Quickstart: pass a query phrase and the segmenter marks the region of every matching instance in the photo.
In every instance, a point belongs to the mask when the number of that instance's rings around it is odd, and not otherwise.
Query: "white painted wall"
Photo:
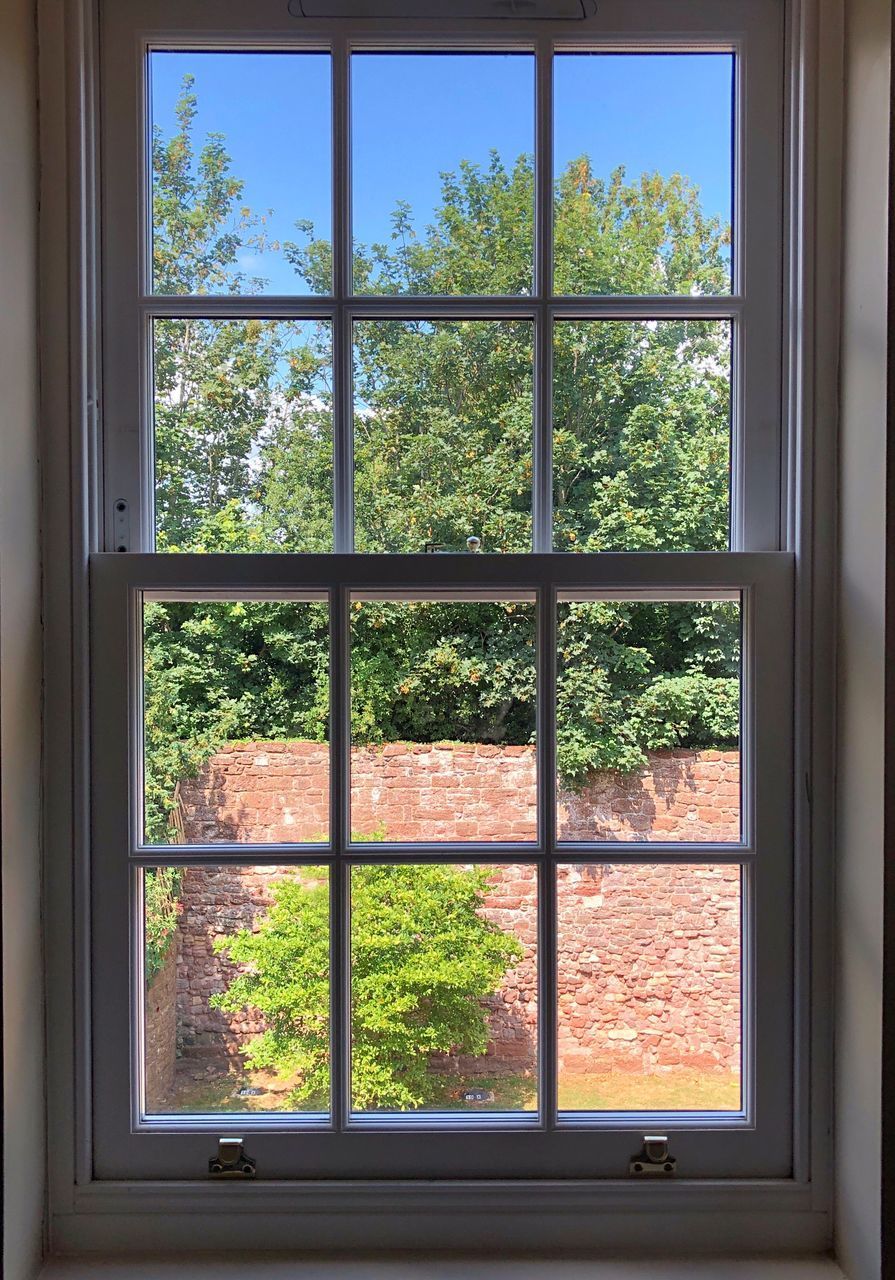
[[[891,0],[846,0],[846,74],[842,346],[841,350],[840,493],[837,840],[837,939],[835,1205],[837,1257],[850,1280],[876,1280],[880,1273],[880,1119],[881,989],[883,932],[883,723],[887,314],[887,203]]]
[[[39,839],[41,672],[37,354],[37,130],[35,14],[33,0],[4,0],[0,7],[0,552],[0,818],[2,822],[2,892],[4,1044],[4,1234],[3,1273],[7,1280],[27,1280],[37,1272],[42,1252],[45,1168],[44,1039],[40,902],[40,843]]]

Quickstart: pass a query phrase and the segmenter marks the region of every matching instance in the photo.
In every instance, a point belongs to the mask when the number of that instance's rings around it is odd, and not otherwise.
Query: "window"
[[[219,1136],[240,1132],[264,1177],[623,1177],[647,1132],[665,1132],[687,1177],[788,1177],[793,1163],[792,754],[792,560],[783,546],[781,379],[781,24],[774,4],[749,0],[729,7],[674,4],[675,36],[644,12],[574,23],[455,23],[437,36],[377,22],[212,29],[192,5],[106,12],[104,157],[107,548],[92,567],[94,668],[94,1168],[101,1178],[202,1177]]]

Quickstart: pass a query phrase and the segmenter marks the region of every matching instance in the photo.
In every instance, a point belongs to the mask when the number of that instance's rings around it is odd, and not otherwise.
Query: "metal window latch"
[[[218,1139],[218,1154],[209,1159],[208,1171],[211,1176],[221,1178],[254,1178],[256,1174],[256,1161],[244,1152],[242,1137],[224,1137]]]
[[[644,1135],[642,1153],[631,1158],[629,1166],[629,1174],[637,1176],[670,1176],[676,1172],[676,1158],[669,1154],[668,1139],[666,1135]]]

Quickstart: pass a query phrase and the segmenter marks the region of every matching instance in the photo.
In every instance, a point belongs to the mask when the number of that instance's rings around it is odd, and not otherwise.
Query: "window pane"
[[[535,607],[530,598],[494,602],[353,600],[351,611],[351,824],[353,839],[360,841],[534,841],[537,832],[535,736],[536,706]]]
[[[481,321],[362,321],[354,326],[355,411],[354,420],[356,548],[361,551],[417,552],[433,548],[465,552],[468,537],[479,538],[483,552],[531,551],[533,346],[531,325],[526,322]]]
[[[739,599],[707,601],[591,600],[560,603],[558,614],[558,686],[557,691],[558,839],[569,841],[739,841],[741,835],[740,738],[741,675]]]
[[[633,321],[557,322],[554,331],[554,546],[559,551],[647,550],[723,550],[729,547],[731,472],[731,327],[728,321],[661,320]]]
[[[284,294],[331,292],[331,72],[329,55],[320,53],[216,52],[157,52],[150,54],[153,225],[152,266],[153,292],[165,294]]]
[[[240,866],[156,868],[144,871],[145,1001],[144,1029],[145,1107],[146,1113],[325,1112],[329,1110],[329,912],[328,873],[326,867]]]
[[[332,550],[332,373],[331,332],[329,323],[262,319],[214,320],[197,318],[154,320],[154,441],[156,545],[158,550],[217,552],[324,552]]]
[[[378,53],[352,56],[352,177],[355,293],[393,294],[530,294],[533,260],[534,58],[526,54]]]
[[[359,865],[351,869],[351,1100],[356,1112],[481,1111],[533,1111],[537,1105],[537,872],[533,866],[441,865]]]
[[[145,597],[143,609],[144,823],[146,842],[180,844],[318,842],[329,839],[329,656],[328,611],[326,603],[302,601],[156,601]]]
[[[732,197],[734,56],[726,53],[560,54],[555,59],[555,292],[562,294],[724,294],[730,292]]]
[[[558,1058],[559,1108],[570,1111],[700,1110],[734,1111],[741,1107],[741,944],[740,871],[739,867],[588,864],[557,868],[558,952]]]

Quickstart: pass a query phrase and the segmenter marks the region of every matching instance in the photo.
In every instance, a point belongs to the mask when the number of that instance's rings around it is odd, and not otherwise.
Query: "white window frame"
[[[464,1240],[474,1243],[483,1233],[468,1229],[469,1210],[487,1208],[498,1217],[483,1231],[486,1240],[552,1241],[561,1222],[565,1243],[621,1245],[642,1240],[646,1222],[661,1223],[665,1248],[716,1243],[747,1248],[778,1243],[805,1248],[822,1247],[828,1236],[828,1145],[825,1138],[827,1027],[823,965],[828,875],[822,855],[812,882],[808,853],[824,855],[828,808],[822,794],[811,807],[805,797],[829,777],[824,755],[829,662],[824,569],[828,564],[824,533],[811,532],[812,483],[829,483],[822,454],[812,463],[812,391],[830,383],[814,365],[812,302],[831,299],[829,284],[816,275],[831,228],[815,226],[813,137],[828,100],[817,103],[818,64],[835,71],[839,49],[820,40],[816,6],[793,4],[787,13],[787,213],[785,398],[788,430],[781,451],[776,412],[753,428],[770,444],[766,456],[787,462],[753,549],[791,548],[796,554],[795,605],[797,702],[793,810],[795,829],[795,1102],[787,1171],[758,1182],[748,1177],[684,1180],[665,1186],[596,1181],[584,1176],[556,1183],[538,1177],[415,1184],[320,1179],[273,1182],[248,1189],[169,1180],[174,1172],[156,1160],[157,1174],[104,1176],[97,1163],[91,1114],[90,1053],[101,999],[91,1011],[88,942],[104,930],[100,912],[91,931],[86,876],[100,849],[89,833],[86,673],[91,656],[83,612],[86,554],[101,550],[109,506],[97,488],[98,270],[115,264],[114,245],[98,245],[96,16],[91,0],[66,0],[66,28],[45,21],[42,77],[59,80],[45,96],[44,163],[69,159],[70,221],[66,228],[64,209],[45,213],[46,267],[71,265],[44,288],[49,299],[72,298],[73,310],[46,325],[44,383],[51,388],[49,437],[64,445],[51,423],[72,421],[74,471],[67,476],[64,451],[48,461],[48,474],[71,487],[74,509],[50,510],[47,543],[63,552],[63,562],[48,564],[50,651],[70,660],[49,672],[48,691],[74,728],[74,741],[49,742],[47,765],[71,780],[71,802],[60,801],[48,818],[48,836],[75,849],[76,877],[48,885],[49,925],[75,941],[74,988],[62,947],[50,954],[51,1006],[60,1016],[56,1036],[70,1039],[77,1064],[74,1078],[63,1055],[51,1062],[50,1116],[56,1157],[51,1163],[51,1206],[56,1247],[75,1248],[126,1240],[128,1247],[185,1247],[206,1227],[219,1245],[325,1243],[336,1222],[348,1243],[408,1241],[404,1212],[414,1209],[414,1243],[455,1241],[455,1215],[465,1214]],[[149,559],[94,555],[91,573],[100,601],[124,606],[153,576]],[[107,384],[105,455],[107,477],[127,473],[128,448],[118,449],[114,382]],[[761,572],[753,557],[725,556],[728,587],[734,561],[748,596]],[[713,32],[706,6],[685,5],[693,41]],[[491,46],[508,24],[476,23],[475,38]],[[240,5],[217,5],[214,21],[238,25]],[[820,448],[834,421],[821,409],[815,433]],[[829,326],[820,325],[819,353],[834,350]],[[121,319],[107,300],[104,317],[106,335]],[[816,607],[806,574],[821,571]],[[646,4],[637,13],[667,16],[668,6]],[[548,25],[533,23],[531,38],[548,39]],[[168,1216],[175,1208],[190,1211],[182,1226]],[[438,40],[439,25],[426,23],[425,40]],[[752,534],[739,532],[733,545],[751,545]],[[207,558],[193,585],[204,581],[213,558]],[[613,577],[607,557],[597,585]],[[165,1214],[165,1239],[158,1238],[158,1214]],[[813,983],[806,981],[809,956],[815,959]],[[558,38],[568,39],[569,24],[557,24]],[[814,935],[810,941],[806,925],[813,905]],[[64,619],[74,603],[75,627]],[[108,618],[119,635],[122,617]],[[602,5],[609,17],[623,6]],[[541,1234],[529,1216],[538,1211]]]

